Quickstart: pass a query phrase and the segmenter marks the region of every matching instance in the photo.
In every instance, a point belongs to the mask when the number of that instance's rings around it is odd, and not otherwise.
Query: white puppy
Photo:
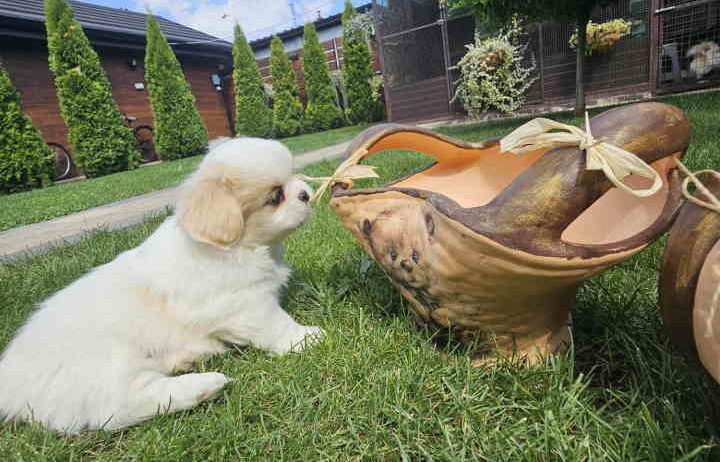
[[[292,156],[281,143],[245,137],[220,144],[207,155],[193,176],[182,185],[175,216],[167,219],[144,243],[91,272],[46,300],[7,347],[0,359],[0,420],[37,421],[52,429],[72,433],[85,429],[116,429],[132,425],[160,413],[186,410],[217,394],[230,379],[218,372],[177,374],[187,370],[199,359],[225,351],[227,344],[250,345],[278,354],[300,350],[307,340],[317,340],[323,330],[298,324],[279,305],[279,291],[288,279],[289,270],[282,260],[280,242],[309,217],[309,186],[294,176]]]

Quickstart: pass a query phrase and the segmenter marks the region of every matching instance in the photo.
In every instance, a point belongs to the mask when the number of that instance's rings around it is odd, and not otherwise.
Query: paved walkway
[[[79,212],[55,219],[15,228],[0,233],[0,261],[8,261],[30,254],[42,252],[59,245],[74,242],[99,229],[117,230],[138,224],[152,216],[165,213],[173,206],[175,198],[175,188],[170,188]],[[298,169],[313,163],[340,157],[350,143],[346,142],[295,156],[295,164]]]

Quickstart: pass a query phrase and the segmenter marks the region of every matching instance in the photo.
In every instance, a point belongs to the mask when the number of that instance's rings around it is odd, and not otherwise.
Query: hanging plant
[[[587,26],[587,40],[586,55],[590,56],[595,52],[602,53],[606,52],[620,41],[624,37],[630,34],[631,30],[631,22],[621,19],[617,19],[602,23],[594,23],[590,21]],[[569,43],[572,49],[576,49],[578,40],[577,29],[571,37]]]
[[[354,15],[348,20],[347,27],[355,33],[359,34],[367,40],[371,40],[375,35],[374,19],[371,12],[370,11],[363,13],[358,13]]]
[[[455,67],[461,71],[457,90],[453,101],[459,99],[471,117],[477,118],[489,110],[495,110],[505,113],[512,113],[522,106],[527,91],[536,80],[532,75],[536,66],[533,58],[527,66],[525,57],[527,44],[520,44],[522,31],[518,22],[515,19],[509,28],[500,32],[496,36],[483,39],[476,35],[475,43],[466,46],[468,51]]]

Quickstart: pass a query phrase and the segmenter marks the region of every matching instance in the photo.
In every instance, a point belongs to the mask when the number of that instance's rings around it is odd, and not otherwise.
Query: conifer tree
[[[297,135],[301,132],[303,123],[303,109],[299,97],[299,92],[295,75],[288,57],[284,50],[283,44],[279,37],[274,36],[271,41],[271,75],[274,100],[273,111],[273,130],[275,136],[282,137]]]
[[[325,57],[325,53],[320,43],[315,27],[312,23],[306,23],[304,30],[303,67],[307,97],[307,104],[305,112],[305,126],[308,131],[319,131],[342,126],[344,117],[336,101],[335,89],[331,79],[328,66]]]
[[[352,22],[357,13],[349,0],[345,0],[345,9],[342,15],[343,33],[343,64],[342,69],[347,101],[346,115],[348,120],[354,124],[373,121],[376,113],[376,104],[373,98],[371,83],[373,75],[372,58],[366,37],[352,26]]]
[[[178,60],[161,30],[158,21],[152,14],[147,14],[146,52],[145,57],[145,76],[154,117],[154,126],[155,144],[158,155],[163,159],[175,159],[202,154],[206,151],[208,143],[207,130],[195,105],[195,99]]]
[[[236,132],[240,135],[266,137],[271,135],[272,123],[272,113],[267,100],[260,71],[253,52],[239,24],[235,24],[234,33],[234,44],[233,49],[234,69],[233,73],[236,113]]]
[[[45,0],[45,7],[49,66],[54,75],[62,116],[67,126],[74,161],[87,177],[93,177],[136,167],[139,163],[140,155],[131,129],[124,125],[123,117],[112,96],[111,87],[98,56],[91,46],[81,26],[75,19],[67,0]]]
[[[41,134],[36,130],[28,116],[23,113],[20,97],[5,69],[0,65],[0,195],[48,185],[52,177],[54,160],[53,154],[43,140]]]

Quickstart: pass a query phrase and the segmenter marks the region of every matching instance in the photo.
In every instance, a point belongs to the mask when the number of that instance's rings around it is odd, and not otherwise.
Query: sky
[[[148,7],[155,14],[224,39],[231,39],[234,22],[239,22],[249,39],[252,40],[270,35],[300,25],[305,22],[332,15],[341,12],[343,8],[343,0],[81,0],[85,2],[143,12]],[[367,3],[371,0],[351,0],[354,6],[359,6]]]

